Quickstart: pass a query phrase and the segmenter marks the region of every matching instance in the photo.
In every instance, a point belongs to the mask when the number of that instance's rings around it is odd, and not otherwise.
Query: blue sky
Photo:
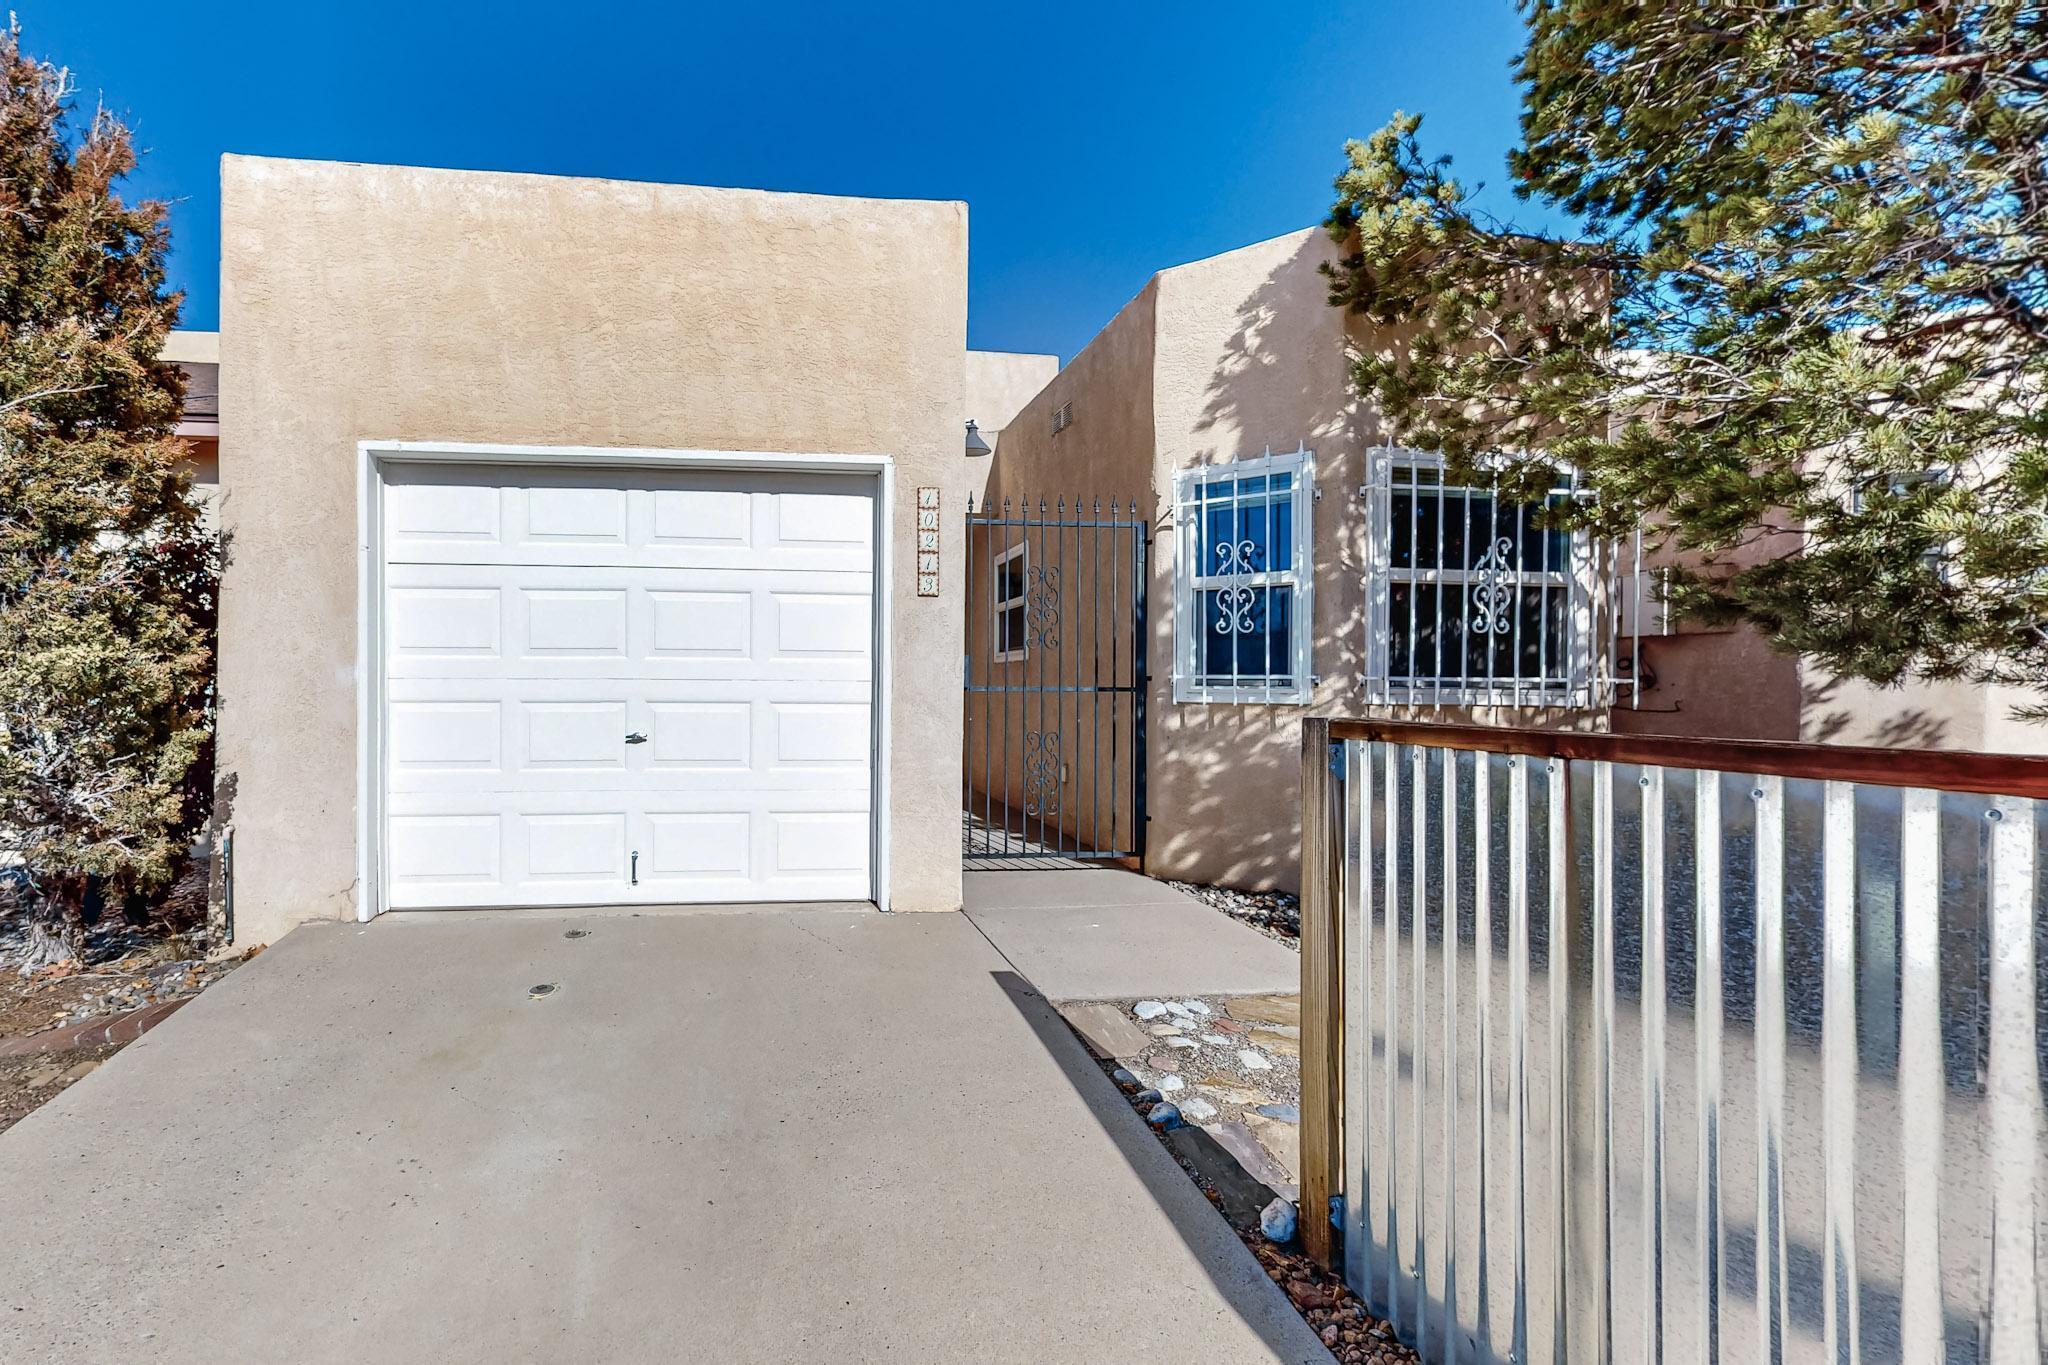
[[[1512,0],[1387,3],[944,3],[565,4],[275,0],[18,0],[29,50],[73,69],[85,106],[99,97],[129,121],[147,155],[130,190],[173,200],[174,282],[187,293],[184,326],[212,328],[217,321],[218,157],[224,152],[526,171],[846,194],[964,199],[971,207],[970,345],[1073,355],[1153,271],[1319,221],[1345,138],[1373,130],[1396,108],[1424,111],[1426,143],[1455,157],[1461,178],[1488,181],[1494,208],[1509,209],[1502,159],[1515,134],[1516,94],[1506,70],[1521,35]]]

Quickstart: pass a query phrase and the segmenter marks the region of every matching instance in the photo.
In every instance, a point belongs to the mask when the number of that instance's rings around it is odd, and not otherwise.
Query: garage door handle
[[[625,739],[625,743],[630,744],[638,744],[646,742],[647,737],[644,733],[638,732],[631,732],[626,735]]]

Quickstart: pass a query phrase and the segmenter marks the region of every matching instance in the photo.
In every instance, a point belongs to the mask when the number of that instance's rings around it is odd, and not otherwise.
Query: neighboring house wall
[[[1154,531],[1150,587],[1147,870],[1159,876],[1253,887],[1295,888],[1298,880],[1299,720],[1305,715],[1376,715],[1526,725],[1596,726],[1598,715],[1556,709],[1363,707],[1356,682],[1366,663],[1366,515],[1359,495],[1369,450],[1386,442],[1385,429],[1351,389],[1345,343],[1354,319],[1327,305],[1327,281],[1319,266],[1336,252],[1321,229],[1308,229],[1158,274],[1013,422],[990,482],[991,497],[1133,498]],[[1314,452],[1319,500],[1313,504],[1313,699],[1308,705],[1174,700],[1175,599],[1174,480],[1179,471],[1306,446]],[[988,580],[976,576],[969,588],[970,631],[988,630]],[[1007,729],[1014,746],[1037,720],[1022,706],[1013,706]],[[1073,426],[1052,436],[1052,414],[1071,401]],[[1087,792],[1088,769],[1077,763],[1068,772],[1068,790]],[[991,785],[1016,797],[1017,778],[997,774]],[[975,659],[986,656],[985,636],[969,636]],[[981,575],[987,553],[976,551],[969,572]]]
[[[893,611],[892,886],[897,909],[951,909],[960,905],[958,778],[941,756],[959,749],[960,517],[943,518],[941,596],[915,596],[914,489],[935,484],[955,513],[976,474],[962,456],[966,219],[961,203],[867,200],[534,176],[228,157],[222,163],[223,519],[234,544],[221,613],[220,815],[234,825],[237,937],[262,943],[301,921],[349,915],[356,901],[358,442],[381,439],[892,455],[896,462]]]
[[[1774,651],[1753,629],[1703,630],[1681,628],[1676,634],[1646,637],[1640,642],[1647,671],[1639,708],[1617,707],[1612,714],[1612,727],[1618,732],[1702,738],[1733,738],[2028,754],[2048,753],[2048,726],[2015,719],[2013,708],[2041,700],[2016,688],[1984,686],[1962,681],[1912,681],[1888,688],[1836,676],[1815,662]]]
[[[217,520],[219,493],[219,333],[175,330],[167,335],[160,357],[179,366],[186,379],[186,393],[183,416],[176,432],[186,446],[194,488],[205,506],[210,519]]]
[[[974,421],[992,447],[1013,418],[1060,370],[1057,355],[969,350],[966,354],[965,381],[965,419]]]

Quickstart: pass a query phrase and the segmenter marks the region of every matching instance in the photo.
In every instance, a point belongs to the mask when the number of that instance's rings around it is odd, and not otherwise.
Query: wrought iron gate
[[[1108,859],[1141,857],[1144,850],[1148,532],[1135,504],[1082,500],[1012,504],[968,508],[965,677],[964,856],[973,859]]]

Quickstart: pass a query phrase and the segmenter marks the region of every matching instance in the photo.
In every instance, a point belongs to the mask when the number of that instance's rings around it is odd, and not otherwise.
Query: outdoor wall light
[[[965,453],[968,458],[982,457],[992,455],[992,448],[979,432],[977,424],[972,418],[966,422]]]

